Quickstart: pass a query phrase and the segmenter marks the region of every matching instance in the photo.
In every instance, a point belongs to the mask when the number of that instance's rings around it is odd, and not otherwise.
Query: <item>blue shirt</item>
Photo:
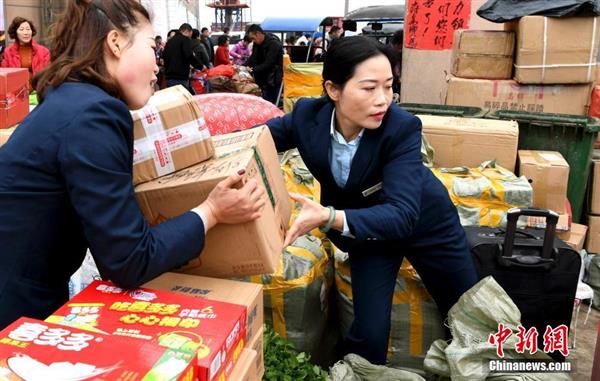
[[[354,140],[347,142],[343,135],[335,129],[335,107],[332,113],[330,129],[331,143],[331,148],[329,154],[329,160],[332,174],[336,183],[340,188],[344,187],[348,179],[352,161],[357,150],[361,139],[364,133],[364,129],[360,131],[358,135]],[[344,226],[342,235],[352,237],[344,214]]]

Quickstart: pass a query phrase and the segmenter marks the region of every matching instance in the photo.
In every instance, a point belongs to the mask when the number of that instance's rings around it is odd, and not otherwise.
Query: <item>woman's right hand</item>
[[[245,171],[240,169],[236,174],[232,175],[218,183],[215,188],[211,191],[207,199],[199,207],[204,213],[208,220],[209,228],[219,223],[232,224],[236,224],[250,221],[259,218],[266,203],[264,197],[265,191],[264,187],[260,186],[255,179],[250,179],[243,186],[241,182]]]

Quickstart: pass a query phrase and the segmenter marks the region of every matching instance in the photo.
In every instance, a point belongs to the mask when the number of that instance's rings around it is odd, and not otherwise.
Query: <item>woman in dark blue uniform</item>
[[[322,186],[321,205],[297,195],[292,197],[303,206],[301,213],[287,234],[286,245],[316,227],[320,227],[339,248],[349,253],[351,269],[355,319],[346,337],[345,351],[362,355],[373,363],[384,364],[386,360],[392,301],[395,282],[403,257],[407,257],[418,272],[444,316],[457,299],[477,281],[477,275],[457,213],[444,187],[421,161],[421,125],[420,120],[392,103],[394,55],[388,48],[369,38],[358,36],[341,39],[333,44],[324,61],[323,84],[326,94],[323,98],[299,100],[292,113],[268,122],[278,150],[283,151],[297,147],[308,168]]]
[[[57,27],[52,50],[53,62],[37,81],[37,92],[44,99],[21,124],[0,151],[0,330],[21,316],[44,319],[68,300],[68,278],[81,265],[88,247],[103,278],[112,280],[122,287],[135,287],[198,256],[203,248],[206,231],[216,224],[244,222],[259,217],[265,191],[252,180],[237,190],[243,172],[219,183],[204,203],[178,217],[151,228],[145,220],[136,201],[132,181],[133,141],[133,122],[129,110],[143,107],[152,94],[158,70],[154,56],[155,40],[147,11],[135,0],[71,0]]]

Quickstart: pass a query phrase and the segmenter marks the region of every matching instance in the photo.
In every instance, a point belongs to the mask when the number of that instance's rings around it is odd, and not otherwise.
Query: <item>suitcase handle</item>
[[[513,250],[517,227],[517,221],[520,216],[525,216],[546,217],[546,225],[541,258],[547,259],[551,258],[552,251],[554,243],[555,233],[556,226],[558,222],[559,216],[556,212],[545,209],[523,208],[514,208],[507,211],[507,226],[502,255],[505,257],[512,257]]]

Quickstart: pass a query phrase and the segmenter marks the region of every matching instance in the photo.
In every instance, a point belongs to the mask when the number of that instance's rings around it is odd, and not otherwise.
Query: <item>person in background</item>
[[[403,36],[403,30],[401,29],[396,31],[393,35],[391,39],[391,45],[393,49],[397,56],[397,62],[393,70],[394,78],[394,82],[393,89],[395,93],[400,94],[401,86],[401,80],[402,58]]]
[[[225,35],[229,37],[230,29],[228,26],[225,26],[223,29],[223,35]]]
[[[37,34],[36,29],[32,22],[22,17],[15,17],[8,28],[8,34],[10,38],[14,40],[14,43],[5,49],[1,67],[6,68],[26,68],[29,72],[29,89],[34,90],[32,87],[32,78],[42,70],[48,66],[50,62],[50,51],[45,47],[37,43],[33,38]]]
[[[223,65],[228,65],[231,63],[229,57],[229,37],[224,34],[218,37],[218,47],[216,51],[214,66]]]
[[[252,52],[250,45],[252,41],[246,34],[243,39],[238,42],[230,51],[230,55],[235,65],[244,66],[246,65],[246,63]]]
[[[349,254],[352,283],[354,320],[346,335],[343,350],[347,353],[355,353],[375,364],[386,364],[393,296],[399,269],[404,257],[414,266],[437,305],[443,317],[463,293],[479,280],[459,217],[445,187],[422,162],[421,154],[422,128],[420,120],[392,102],[392,71],[395,57],[390,48],[368,37],[356,36],[341,39],[332,45],[325,57],[322,75],[325,96],[320,98],[304,98],[299,100],[291,113],[267,122],[279,153],[297,147],[310,172],[321,185],[320,203],[298,195],[290,195],[303,208],[286,235],[284,246],[292,243],[300,236],[319,226],[337,247]]]
[[[208,53],[205,46],[200,39],[200,31],[194,28],[191,35],[192,49],[193,53],[197,60],[201,62],[203,66],[202,70],[207,69],[212,67]]]
[[[262,91],[262,97],[272,103],[276,104],[283,77],[283,47],[280,40],[275,36],[271,34],[266,34],[258,24],[251,24],[247,30],[247,35],[253,42],[252,54],[248,60],[247,66],[251,67],[256,82]]]
[[[169,40],[177,34],[178,30],[177,29],[173,29],[169,31],[167,35],[167,41]]]
[[[209,28],[203,27],[201,30],[201,40],[204,44],[206,48],[209,55],[210,62],[214,64],[215,52],[214,45],[211,39],[210,38],[210,33],[208,29]]]
[[[331,27],[328,33],[329,38],[329,42],[331,42],[340,38],[341,38],[342,34],[342,30],[339,26],[335,25]]]
[[[68,300],[70,276],[80,267],[88,247],[102,277],[125,289],[135,288],[163,273],[185,264],[199,255],[204,246],[206,232],[219,223],[237,224],[258,218],[265,203],[265,190],[252,178],[242,185],[244,170],[221,181],[203,203],[179,216],[152,227],[144,217],[136,200],[132,178],[134,136],[131,112],[144,106],[152,95],[157,72],[154,35],[148,12],[137,0],[107,0],[103,1],[69,1],[65,12],[57,22],[52,44],[53,60],[49,67],[34,79],[41,102],[21,123],[0,151],[0,305],[0,330],[21,316],[44,319]]]
[[[203,65],[195,56],[193,52],[191,38],[193,30],[190,24],[185,23],[180,26],[178,31],[166,44],[162,56],[165,67],[165,74],[167,82],[167,87],[182,85],[193,95],[194,91],[189,82],[190,72],[190,66],[202,71]]]
[[[157,74],[157,78],[156,89],[162,89],[166,87],[165,71],[164,67],[164,63],[162,59],[162,53],[164,49],[165,44],[162,40],[162,36],[158,35],[155,38],[155,51],[156,63],[159,68],[159,73]]]

